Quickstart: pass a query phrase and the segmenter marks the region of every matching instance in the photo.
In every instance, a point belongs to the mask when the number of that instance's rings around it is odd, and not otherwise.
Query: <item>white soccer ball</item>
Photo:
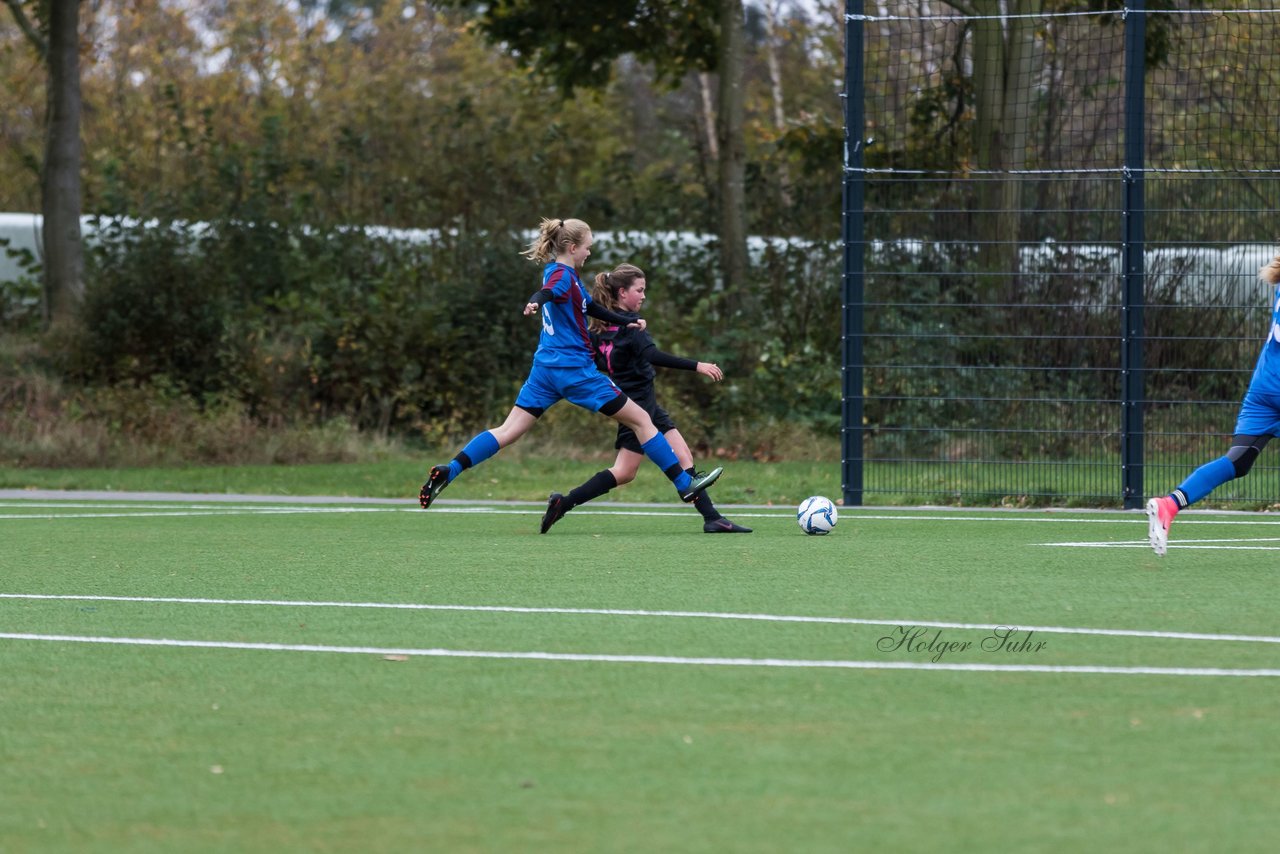
[[[838,514],[835,505],[827,498],[820,496],[813,496],[804,500],[799,506],[797,514],[797,520],[801,529],[808,535],[824,535],[830,532],[837,522]]]

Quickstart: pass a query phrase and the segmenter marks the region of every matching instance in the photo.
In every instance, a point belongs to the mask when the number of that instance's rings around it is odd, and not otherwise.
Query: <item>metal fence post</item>
[[[864,475],[864,439],[863,314],[865,265],[863,141],[865,132],[864,91],[863,0],[846,0],[846,21],[844,165],[842,194],[843,260],[843,308],[842,331],[843,359],[842,384],[842,491],[844,506],[860,506],[863,501]]]
[[[1125,13],[1125,66],[1123,234],[1122,352],[1121,356],[1122,384],[1121,470],[1123,506],[1128,509],[1141,508],[1144,500],[1144,448],[1143,444],[1144,372],[1143,368],[1145,249],[1144,218],[1145,209],[1144,188],[1144,135],[1145,25],[1146,21],[1145,0],[1129,0]]]

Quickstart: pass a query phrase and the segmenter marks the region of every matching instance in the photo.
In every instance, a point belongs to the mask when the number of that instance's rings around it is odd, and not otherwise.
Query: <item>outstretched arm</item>
[[[713,381],[717,382],[724,378],[720,368],[713,363],[699,362],[670,354],[660,350],[651,343],[643,350],[641,355],[653,365],[673,369],[695,371],[708,377]]]
[[[646,328],[647,324],[642,318],[621,315],[606,308],[594,302],[587,304],[586,312],[588,316],[621,326],[636,328],[642,331]]]

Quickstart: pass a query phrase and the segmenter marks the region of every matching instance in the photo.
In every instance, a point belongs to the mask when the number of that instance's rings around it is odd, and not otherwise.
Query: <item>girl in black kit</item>
[[[716,383],[724,377],[718,365],[678,357],[658,350],[647,332],[633,327],[612,325],[592,318],[591,335],[597,366],[608,375],[623,392],[649,413],[655,426],[666,438],[684,469],[696,478],[690,450],[669,414],[657,404],[654,386],[655,366],[699,372]],[[632,481],[645,457],[633,430],[620,424],[615,444],[618,454],[612,467],[596,474],[566,495],[551,493],[541,526],[541,533],[545,533],[571,509],[606,493],[615,487]],[[645,301],[646,281],[644,272],[631,264],[622,264],[609,273],[596,274],[592,291],[593,301],[623,316],[637,314]],[[693,503],[704,518],[704,533],[750,533],[751,529],[737,525],[720,514],[706,493],[702,492]]]

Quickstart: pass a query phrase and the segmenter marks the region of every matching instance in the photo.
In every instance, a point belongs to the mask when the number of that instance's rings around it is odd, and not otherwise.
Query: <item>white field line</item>
[[[133,512],[37,513],[0,514],[0,521],[32,519],[46,520],[59,519],[184,517],[219,516],[366,513],[423,513],[419,508],[373,507],[321,507],[246,508],[229,510],[221,508],[212,508],[208,510],[175,510],[153,511],[141,508]],[[536,516],[542,516],[546,508],[533,509],[479,508],[444,508],[432,510],[430,514],[451,513]],[[629,510],[574,510],[574,516],[615,516],[690,517],[690,511],[638,511]],[[734,513],[735,518],[758,518],[793,519],[794,513]]]
[[[206,510],[164,510],[160,511],[142,510],[135,512],[38,513],[28,513],[0,514],[0,520],[22,520],[27,519],[40,520],[106,518],[204,517],[215,516],[266,515],[290,515],[324,513],[358,513],[403,512],[394,509],[359,507],[330,508],[298,507],[284,507],[280,508],[262,508],[239,510],[210,509]]]
[[[288,505],[279,506],[261,505],[160,505],[40,503],[28,502],[0,502],[0,508],[72,508],[90,511],[79,513],[16,513],[0,514],[0,520],[105,518],[264,515],[359,513],[424,513],[418,506],[399,507]],[[432,516],[442,513],[461,514],[478,513],[500,515],[542,516],[544,507],[526,509],[502,507],[478,506],[436,508],[431,511]],[[689,516],[689,510],[637,510],[629,509],[591,509],[575,511],[575,515],[669,516]],[[789,511],[771,513],[751,512],[734,514],[754,518],[792,518],[794,514]]]
[[[354,654],[367,655],[604,663],[783,668],[825,668],[855,670],[910,670],[972,672],[1174,676],[1185,677],[1280,677],[1280,669],[1245,669],[1133,666],[998,664],[930,662],[888,662],[884,661],[732,658],[582,653],[555,653],[539,651],[501,651],[294,644],[30,634],[22,633],[0,633],[0,639],[110,645]]]
[[[120,509],[149,511],[154,510],[206,510],[221,509],[230,511],[243,510],[290,509],[300,507],[324,510],[331,509],[345,509],[356,506],[338,501],[327,504],[262,503],[244,504],[229,503],[155,502],[91,502],[51,501],[0,501],[0,508],[27,508]],[[359,505],[373,509],[397,510],[406,508],[393,506]],[[411,509],[419,509],[415,503]]]
[[[1235,543],[1280,542],[1280,538],[1234,538],[1232,539],[1204,539],[1180,540],[1170,543],[1167,548],[1181,550],[1235,550],[1280,551],[1280,545],[1271,546],[1251,545],[1229,545]],[[1062,542],[1042,543],[1034,545],[1053,547],[1099,548],[1141,549],[1150,547],[1149,542],[1143,541]]]
[[[2,508],[74,508],[89,511],[82,513],[18,513],[0,514],[0,521],[30,519],[137,518],[228,515],[283,515],[317,513],[423,513],[415,506],[285,505],[168,504],[94,504],[59,502],[0,501]],[[851,521],[894,521],[974,522],[1129,525],[1146,524],[1144,517],[1086,518],[999,516],[924,515],[927,511],[916,514],[871,514],[849,509],[844,511],[843,519]],[[575,509],[574,516],[684,517],[690,515],[688,509],[648,510],[603,507],[598,509]],[[543,507],[520,508],[479,505],[462,507],[436,507],[429,512],[433,515],[444,514],[542,515]],[[1280,520],[1230,520],[1180,518],[1179,525],[1218,525],[1279,526]],[[788,507],[773,512],[735,511],[734,517],[760,519],[791,519],[795,515]],[[92,512],[99,508],[126,512]]]
[[[0,593],[0,600],[105,602],[311,608],[338,608],[396,610],[657,618],[729,620],[786,623],[896,627],[904,626],[960,630],[989,631],[1008,629],[1039,633],[1223,642],[1280,643],[1280,638],[1275,636],[1102,628],[1023,625],[1015,623],[972,623],[925,620],[903,620],[699,611],[510,606],[282,600],[49,594]]]
[[[130,511],[121,513],[89,512],[78,514],[0,514],[0,520],[72,518],[107,518],[180,516],[380,512],[423,513],[418,507],[406,501],[403,505],[377,506],[344,504],[340,499],[328,504],[297,505],[286,502],[236,503],[149,501],[141,499],[131,503],[119,501],[92,502],[43,498],[36,500],[14,499],[0,500],[0,508],[72,508],[94,511],[104,509]],[[865,513],[853,508],[842,508],[845,520],[1101,524],[1146,524],[1142,515],[1116,512],[1106,518],[1074,518],[1061,516],[1041,510],[1006,511],[998,515],[956,515],[950,510],[927,510],[887,513]],[[437,506],[430,513],[516,515],[541,515],[544,509],[539,503],[527,508],[505,506],[509,502],[497,502],[494,506],[479,502],[469,506]],[[588,509],[578,508],[574,515],[606,515],[668,517],[688,516],[688,509],[637,509],[633,507],[610,507],[606,504]],[[1280,519],[1225,520],[1214,518],[1189,518],[1182,516],[1178,525],[1280,525]],[[791,519],[794,514],[788,507],[762,512],[754,509],[734,511],[734,517]],[[1212,511],[1199,511],[1208,517]],[[1225,511],[1238,515],[1240,511]]]

